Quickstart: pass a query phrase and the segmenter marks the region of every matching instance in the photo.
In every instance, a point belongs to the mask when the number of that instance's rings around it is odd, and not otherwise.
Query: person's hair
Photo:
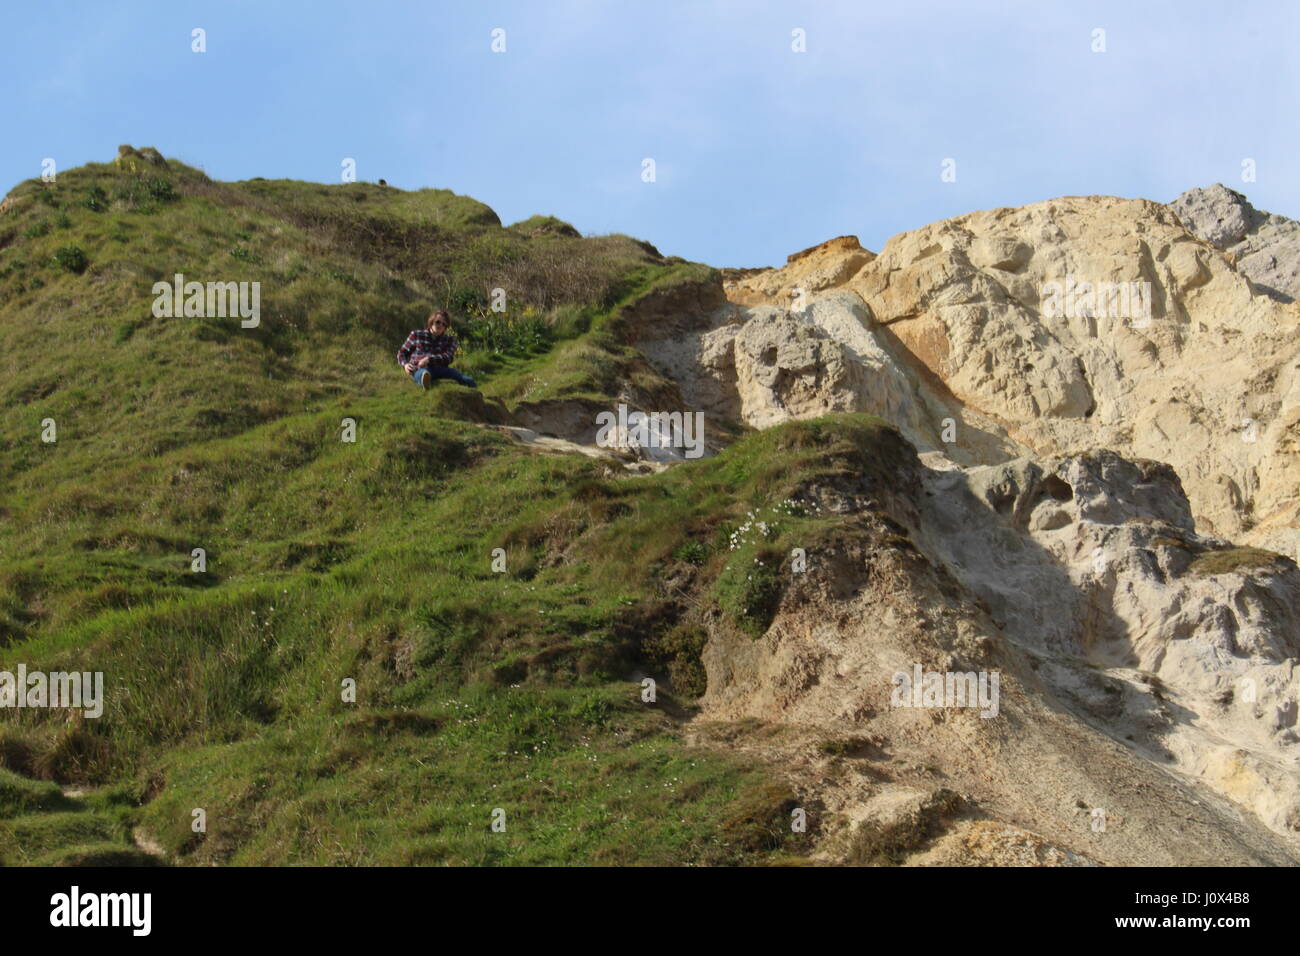
[[[431,313],[426,320],[426,329],[431,329],[434,319],[441,318],[445,320],[447,328],[450,329],[452,324],[450,315],[448,311],[444,309],[438,309]]]

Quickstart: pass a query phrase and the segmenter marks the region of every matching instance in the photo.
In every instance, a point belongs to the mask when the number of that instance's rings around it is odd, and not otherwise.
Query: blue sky
[[[527,0],[523,2],[279,2],[268,0],[76,2],[12,5],[6,12],[6,57],[0,75],[7,144],[0,154],[0,191],[39,173],[45,156],[64,168],[113,158],[118,144],[151,145],[226,180],[264,176],[338,182],[344,157],[356,158],[358,178],[409,188],[446,187],[489,203],[508,224],[538,212],[559,216],[586,233],[624,232],[653,242],[661,251],[721,266],[774,264],[801,248],[847,232],[877,251],[890,235],[975,209],[1016,205],[1061,195],[1108,194],[1168,201],[1186,188],[1220,181],[1247,194],[1257,207],[1300,218],[1300,56],[1300,4],[1253,2],[927,2],[740,0]],[[206,30],[207,53],[190,51],[194,27]],[[491,52],[493,29],[505,29],[506,53]],[[656,182],[642,182],[642,159],[656,162]],[[1255,160],[1256,182],[1240,179],[1244,158]],[[941,164],[956,161],[956,182],[941,182]],[[794,29],[805,30],[807,52],[791,50]],[[1105,30],[1105,53],[1091,51],[1096,28]]]

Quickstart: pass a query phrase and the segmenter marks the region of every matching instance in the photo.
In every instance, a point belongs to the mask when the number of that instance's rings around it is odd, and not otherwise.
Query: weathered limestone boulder
[[[1219,184],[1204,189],[1198,188],[1187,191],[1170,204],[1189,231],[1230,256],[1241,271],[1262,291],[1283,301],[1292,301],[1300,296],[1300,223],[1288,218],[1254,209],[1244,195]]]

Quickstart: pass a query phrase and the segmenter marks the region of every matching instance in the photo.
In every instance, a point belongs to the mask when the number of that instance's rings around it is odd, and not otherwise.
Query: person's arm
[[[410,355],[414,345],[414,333],[410,333],[397,353],[397,360],[399,365],[406,371],[411,371],[410,364]]]

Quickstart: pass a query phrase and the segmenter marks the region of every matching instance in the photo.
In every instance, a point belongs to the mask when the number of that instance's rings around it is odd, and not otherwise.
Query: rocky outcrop
[[[755,310],[755,301],[812,320],[844,348],[848,362],[866,335],[890,358],[888,376],[903,375],[914,419],[898,421],[919,448],[939,451],[960,464],[987,464],[1025,455],[1050,456],[1081,448],[1112,448],[1125,455],[1173,464],[1186,489],[1200,530],[1295,555],[1300,544],[1300,310],[1265,293],[1231,258],[1189,232],[1172,209],[1149,201],[1076,196],[1022,208],[978,212],[893,237],[879,256],[865,260],[854,250],[832,246],[766,273],[733,277],[723,285],[739,310],[730,321],[772,323],[774,313]],[[785,389],[822,397],[802,400],[798,414],[866,405],[842,394],[850,373],[793,383],[791,370],[782,379]],[[810,260],[819,276],[845,276],[839,284],[808,293]],[[1236,236],[1241,224],[1227,217],[1221,242]]]
[[[145,147],[138,150],[129,145],[120,145],[114,164],[120,168],[136,171],[145,166],[168,168],[168,162],[155,147]]]
[[[1294,301],[1300,294],[1300,222],[1255,209],[1243,195],[1220,184],[1206,188],[1195,188],[1184,193],[1170,205],[1190,232],[1227,254],[1260,291],[1286,302]]]
[[[1103,452],[961,470],[934,454],[900,467],[896,486],[913,489],[913,499],[855,500],[810,489],[810,504],[844,513],[832,533],[807,544],[807,571],[791,575],[772,625],[756,640],[715,618],[703,659],[709,676],[701,738],[748,720],[789,728],[739,744],[786,765],[803,791],[816,793],[826,808],[820,851],[826,859],[871,862],[1031,864],[1275,864],[1300,859],[1300,776],[1295,728],[1300,681],[1293,668],[1300,649],[1300,574],[1289,561],[1200,563],[1229,554],[1228,543],[1197,534],[1176,474],[1166,465]],[[990,696],[917,704],[897,698],[899,678],[917,669],[947,677],[998,675]]]
[[[725,304],[698,303],[635,344],[692,406],[760,428],[837,411],[869,412],[895,424],[919,453],[918,469],[896,483],[913,491],[849,506],[835,536],[809,549],[809,572],[792,576],[772,625],[757,641],[716,621],[704,655],[710,681],[700,733],[753,719],[790,728],[776,740],[758,734],[745,745],[783,761],[837,820],[821,845],[828,858],[863,862],[1252,863],[1300,860],[1300,574],[1290,557],[1300,551],[1300,312],[1295,302],[1295,222],[1254,210],[1238,193],[1217,187],[1187,193],[1172,205],[1107,197],[1069,197],[1020,208],[977,212],[895,236],[877,257],[846,236],[794,255],[780,269],[724,271]],[[986,719],[966,709],[893,707],[891,677],[918,663],[938,673],[998,672],[1003,680],[1001,713]]]
[[[1125,460],[1108,451],[1036,462],[1025,460],[966,471],[951,468],[927,473],[927,523],[921,535],[931,552],[987,603],[1009,639],[1036,657],[1039,673],[1081,715],[1160,764],[1176,768],[1254,811],[1270,827],[1289,836],[1300,834],[1300,742],[1295,721],[1300,700],[1300,573],[1289,559],[1231,547],[1227,541],[1197,534],[1176,473],[1163,463]]]
[[[736,303],[751,305],[775,305],[802,308],[809,296],[843,284],[861,268],[875,258],[874,254],[862,248],[856,236],[842,236],[788,256],[786,267],[780,270],[743,270],[744,281],[730,283],[729,296]]]

